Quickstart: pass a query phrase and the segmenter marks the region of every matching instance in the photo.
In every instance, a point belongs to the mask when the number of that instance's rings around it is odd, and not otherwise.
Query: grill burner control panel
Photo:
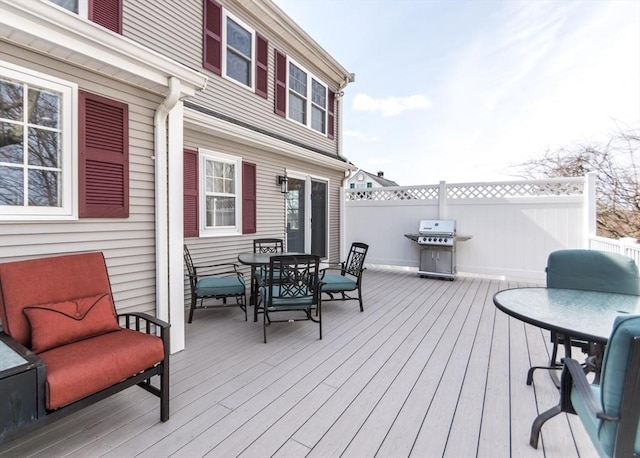
[[[422,245],[424,244],[437,245],[448,246],[452,246],[454,241],[453,237],[427,237],[423,236],[418,238],[418,243]]]

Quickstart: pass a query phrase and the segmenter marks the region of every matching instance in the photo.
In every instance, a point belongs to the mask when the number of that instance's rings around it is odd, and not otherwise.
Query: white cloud
[[[379,112],[386,117],[396,116],[403,112],[408,110],[425,109],[431,108],[432,103],[426,96],[418,94],[405,97],[390,97],[383,99],[376,99],[363,93],[357,93],[354,98],[352,108],[357,111],[362,111]]]

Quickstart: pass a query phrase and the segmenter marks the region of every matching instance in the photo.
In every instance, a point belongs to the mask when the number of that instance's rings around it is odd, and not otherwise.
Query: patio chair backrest
[[[623,255],[593,250],[579,249],[553,251],[549,256],[547,264],[547,287],[620,293],[634,295],[640,295],[640,276],[638,272],[638,268],[633,259]]]
[[[192,260],[188,247],[184,244],[183,252],[184,256],[184,260],[186,265],[192,288],[194,287],[197,282],[197,272]]]
[[[631,350],[634,338],[640,338],[640,316],[618,316],[615,320],[610,338],[606,347],[600,383],[600,392],[603,411],[613,417],[618,417],[621,410],[621,403]],[[603,449],[612,457],[615,444],[618,422],[614,421],[603,421],[600,428],[599,437]],[[640,449],[640,425],[636,435],[636,449]]]
[[[361,274],[366,255],[369,247],[367,244],[359,242],[353,242],[350,249],[348,256],[343,266],[342,274],[348,274],[357,277]]]
[[[25,307],[70,301],[85,297],[107,294],[112,297],[111,286],[104,257],[101,252],[59,256],[14,262],[0,263],[0,317],[3,327],[3,331],[25,346],[31,349],[31,326],[24,312]]]
[[[263,238],[259,239],[253,239],[253,247],[254,253],[273,253],[275,254],[284,252],[283,243],[283,239],[271,238]]]
[[[270,257],[268,284],[270,291],[268,295],[268,306],[285,306],[291,303],[317,304],[320,292],[319,283],[319,256],[303,254],[305,255],[292,255],[274,256]]]

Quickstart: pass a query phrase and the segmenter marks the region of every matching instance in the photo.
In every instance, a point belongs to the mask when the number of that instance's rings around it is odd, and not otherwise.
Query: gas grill
[[[456,270],[455,254],[456,252],[456,222],[453,220],[422,220],[419,224],[418,234],[405,234],[406,237],[416,241],[420,248],[419,274],[423,277],[430,276],[444,278],[451,280],[455,280]]]

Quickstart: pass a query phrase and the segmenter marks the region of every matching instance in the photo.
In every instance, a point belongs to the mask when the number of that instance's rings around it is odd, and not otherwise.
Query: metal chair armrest
[[[562,411],[567,412],[576,413],[571,403],[571,392],[575,389],[582,400],[585,406],[591,414],[605,420],[617,420],[615,418],[608,416],[602,411],[600,406],[594,397],[582,366],[578,361],[570,358],[563,358],[562,361],[564,365],[561,380],[561,401]]]

